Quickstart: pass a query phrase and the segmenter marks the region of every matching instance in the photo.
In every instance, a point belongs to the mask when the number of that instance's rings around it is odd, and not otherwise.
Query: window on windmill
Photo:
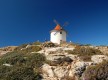
[[[62,40],[59,41],[62,42]]]
[[[59,33],[62,34],[62,32]]]

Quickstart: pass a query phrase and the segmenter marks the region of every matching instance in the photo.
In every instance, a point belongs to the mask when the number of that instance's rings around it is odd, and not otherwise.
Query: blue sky
[[[0,46],[17,45],[19,45],[25,43],[33,42],[38,40],[43,41],[47,38],[47,40],[50,40],[50,36],[49,31],[53,29],[56,25],[53,21],[55,19],[62,25],[66,22],[70,23],[69,24],[68,26],[64,27],[68,32],[67,40],[70,41],[77,43],[85,44],[102,45],[108,45],[108,0],[0,0]]]

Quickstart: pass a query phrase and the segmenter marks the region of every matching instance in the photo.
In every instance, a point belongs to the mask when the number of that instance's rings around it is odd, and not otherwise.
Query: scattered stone
[[[2,65],[7,66],[9,67],[13,65],[11,65],[6,63]]]

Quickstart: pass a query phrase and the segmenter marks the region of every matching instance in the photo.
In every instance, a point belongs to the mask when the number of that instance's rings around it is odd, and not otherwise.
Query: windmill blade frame
[[[53,20],[55,24],[59,24],[55,18],[54,20]]]
[[[53,35],[55,35],[60,31],[58,31]]]
[[[69,22],[65,22],[63,25],[64,28],[66,26],[69,25]]]

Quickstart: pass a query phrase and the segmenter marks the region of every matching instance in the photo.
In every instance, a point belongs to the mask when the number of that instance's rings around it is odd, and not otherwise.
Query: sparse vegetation
[[[32,45],[41,45],[42,43],[38,41],[34,42],[33,41]]]
[[[42,48],[39,46],[31,46],[31,45],[27,47],[26,43],[24,46],[24,44],[18,47],[14,50],[15,52],[24,53],[26,53],[37,52],[40,51]]]
[[[82,60],[86,61],[90,61],[91,60],[91,56],[94,55],[101,55],[102,54],[101,51],[98,50],[93,48],[87,47],[85,47],[77,46],[73,51],[69,50],[65,52],[68,52],[69,54],[78,55]]]
[[[84,80],[108,80],[108,61],[103,61],[103,62],[95,66],[91,66],[87,68],[87,69],[84,73],[82,77],[83,79]]]
[[[66,76],[61,79],[63,80],[77,80],[75,79],[77,78],[73,77]]]
[[[56,47],[57,45],[51,42],[46,42],[41,45],[44,47]]]

